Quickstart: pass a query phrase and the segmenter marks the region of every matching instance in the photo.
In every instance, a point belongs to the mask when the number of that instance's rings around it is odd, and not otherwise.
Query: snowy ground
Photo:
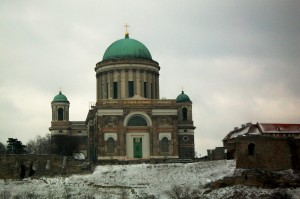
[[[85,175],[74,175],[66,178],[60,177],[52,178],[30,179],[19,181],[8,181],[0,180],[0,197],[5,198],[5,196],[24,198],[93,198],[168,198],[166,191],[170,190],[176,185],[186,189],[195,190],[203,196],[200,198],[231,198],[234,196],[242,196],[237,198],[260,198],[264,194],[268,194],[277,190],[258,189],[249,187],[241,186],[226,187],[221,189],[214,190],[208,193],[203,194],[205,190],[204,185],[210,182],[220,179],[224,177],[233,175],[235,168],[235,161],[211,161],[209,162],[203,162],[184,164],[175,163],[171,164],[151,164],[129,165],[115,165],[97,166],[93,174]],[[287,192],[295,197],[300,195],[300,189],[288,189]]]

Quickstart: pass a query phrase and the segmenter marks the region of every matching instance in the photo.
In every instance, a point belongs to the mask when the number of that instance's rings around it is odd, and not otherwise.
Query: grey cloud
[[[160,87],[162,97],[175,98],[183,89],[192,99],[194,107],[193,111],[196,128],[197,149],[204,155],[205,149],[220,145],[223,138],[233,127],[249,121],[272,122],[299,122],[299,79],[300,25],[298,21],[300,14],[299,1],[253,1],[249,2],[233,1],[162,1],[158,2],[146,1],[91,1],[87,4],[76,0],[47,2],[35,1],[18,2],[6,1],[1,3],[0,12],[0,54],[0,91],[12,91],[6,96],[0,95],[0,116],[1,120],[0,131],[0,141],[5,142],[8,135],[21,136],[23,143],[39,134],[47,133],[50,122],[50,103],[61,86],[71,103],[71,120],[84,120],[88,110],[88,104],[95,101],[95,64],[100,61],[105,50],[112,42],[123,37],[124,30],[123,25],[128,21],[130,37],[137,39],[148,47],[153,58],[161,64]],[[16,98],[21,99],[22,106],[17,106]],[[28,91],[31,96],[21,91]],[[18,131],[22,128],[22,136]]]

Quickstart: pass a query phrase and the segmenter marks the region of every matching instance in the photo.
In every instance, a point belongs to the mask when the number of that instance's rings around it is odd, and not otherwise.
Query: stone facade
[[[253,169],[260,168],[258,169],[277,170],[282,170],[291,169],[300,170],[300,141],[291,137],[292,138],[276,138],[264,136],[247,136],[245,137],[240,137],[235,139],[236,147],[236,167],[244,169]]]
[[[53,154],[64,155],[70,156],[74,153],[80,153],[86,157],[87,157],[88,144],[87,141],[88,136],[87,135],[87,128],[85,122],[80,122],[60,121],[52,121],[50,129],[51,133],[51,150]]]
[[[187,120],[182,120],[182,108],[192,105],[189,103],[177,103],[176,100],[159,100],[140,98],[133,98],[124,100],[99,100],[89,113],[89,140],[90,152],[89,157],[100,160],[107,159],[130,160],[138,157],[134,148],[134,140],[137,138],[141,140],[141,147],[142,149],[140,158],[144,159],[159,158],[194,158],[194,129],[191,112],[188,112],[188,116]],[[110,137],[114,141],[113,150],[109,150],[109,141]],[[145,121],[140,124],[138,120]],[[99,135],[94,139],[95,134]],[[138,123],[134,123],[136,119]]]
[[[226,147],[227,151],[227,157],[228,159],[232,159],[236,158],[236,154],[235,154],[237,150],[236,142],[236,138],[242,137],[257,136],[261,136],[277,138],[287,138],[291,137],[297,139],[295,140],[300,140],[300,124],[295,124],[273,123],[258,123],[254,124],[250,123],[246,123],[246,124],[241,125],[241,127],[235,127],[234,130],[230,131],[223,140],[223,146]]]

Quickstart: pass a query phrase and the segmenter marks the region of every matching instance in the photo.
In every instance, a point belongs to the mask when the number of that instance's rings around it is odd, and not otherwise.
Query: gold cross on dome
[[[125,29],[125,36],[128,36],[129,35],[128,30],[129,25],[127,23],[124,25]]]

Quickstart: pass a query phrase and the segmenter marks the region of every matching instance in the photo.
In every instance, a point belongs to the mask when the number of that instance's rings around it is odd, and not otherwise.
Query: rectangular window
[[[129,97],[133,97],[134,95],[134,82],[133,81],[129,81],[128,84],[128,95]]]
[[[118,97],[118,82],[113,82],[113,99],[117,99]]]
[[[147,82],[144,82],[144,97],[147,98]]]

